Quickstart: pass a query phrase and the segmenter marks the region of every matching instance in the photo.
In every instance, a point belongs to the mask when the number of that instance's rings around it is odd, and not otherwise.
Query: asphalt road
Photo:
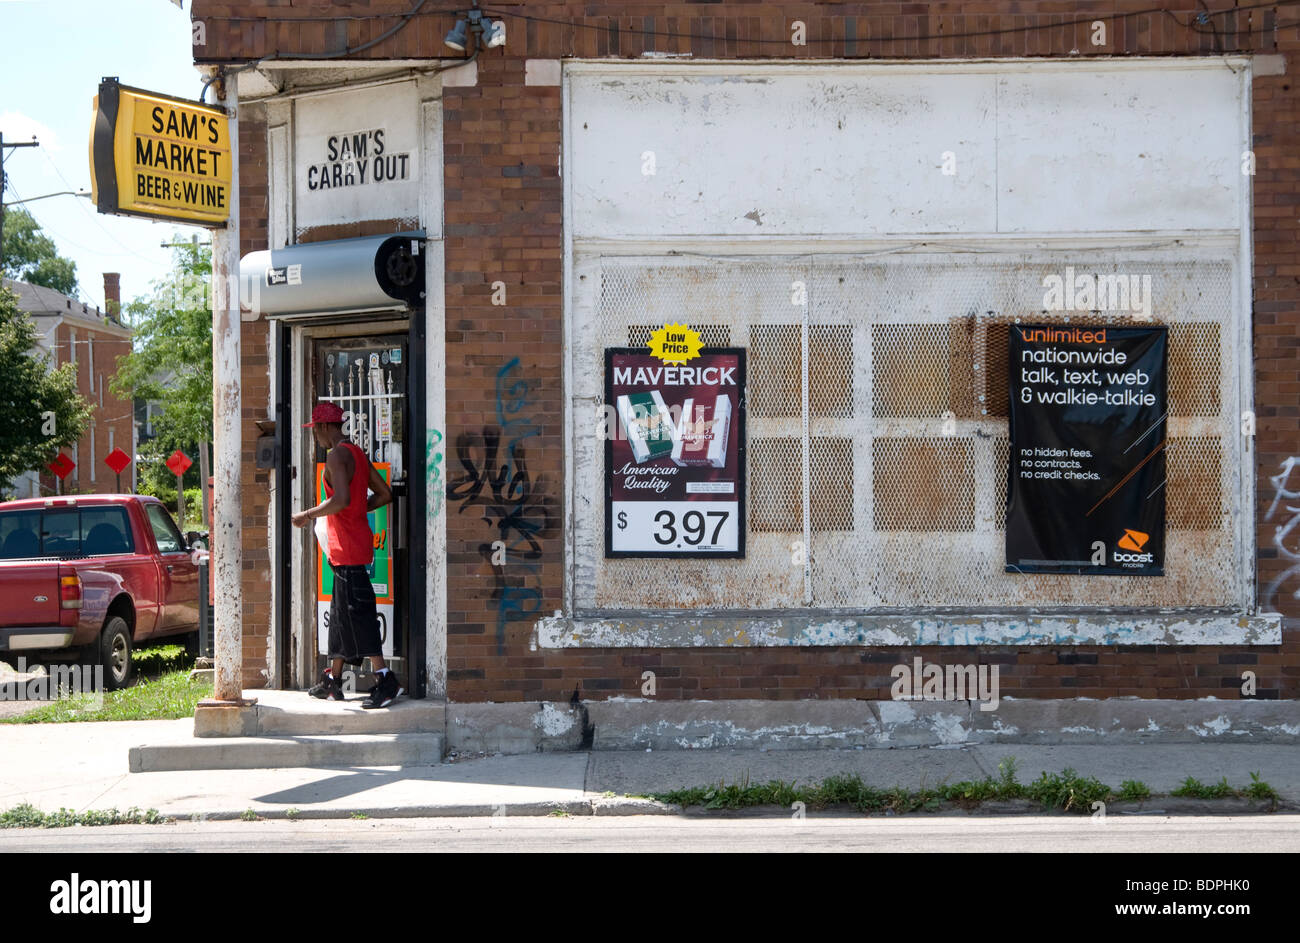
[[[380,840],[392,851],[419,852],[858,852],[1242,852],[1300,852],[1300,815],[1167,817],[1109,816],[1103,821],[1071,816],[976,817],[957,815],[866,818],[822,815],[803,818],[622,817],[401,819],[294,822],[278,821],[181,822],[156,826],[77,827],[53,830],[0,830],[0,852],[347,852],[364,851]]]

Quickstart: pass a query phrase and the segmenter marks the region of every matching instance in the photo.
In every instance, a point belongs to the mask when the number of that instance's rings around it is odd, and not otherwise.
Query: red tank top
[[[368,565],[373,562],[373,535],[368,521],[367,496],[370,465],[364,452],[352,442],[344,442],[340,445],[347,449],[353,458],[354,471],[349,490],[349,504],[342,512],[325,517],[329,541],[328,552],[329,561],[333,566]],[[333,490],[327,481],[324,485],[327,497],[332,495]]]

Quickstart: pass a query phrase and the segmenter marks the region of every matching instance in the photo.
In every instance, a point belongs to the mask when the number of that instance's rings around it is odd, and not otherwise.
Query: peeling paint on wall
[[[869,615],[832,619],[811,615],[778,617],[757,613],[751,616],[680,614],[675,616],[579,619],[560,616],[545,617],[536,622],[536,641],[539,648],[718,647],[854,646],[859,647],[1011,645],[1055,646],[1066,645],[1277,645],[1281,643],[1281,615],[1272,612],[1249,617],[1236,614],[1190,617],[1178,615],[1128,616],[1094,612],[1066,617],[985,614],[914,618],[906,615]]]

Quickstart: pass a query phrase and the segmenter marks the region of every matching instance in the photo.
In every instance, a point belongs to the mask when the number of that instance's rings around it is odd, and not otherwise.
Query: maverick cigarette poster
[[[606,408],[613,407],[614,419],[606,424],[606,557],[744,557],[744,420],[745,352],[742,348],[706,348],[683,364],[665,363],[642,347],[606,349]]]
[[[1166,328],[1012,324],[1009,332],[1010,450],[1006,531],[1006,571],[1011,572],[1163,576],[1166,478]]]

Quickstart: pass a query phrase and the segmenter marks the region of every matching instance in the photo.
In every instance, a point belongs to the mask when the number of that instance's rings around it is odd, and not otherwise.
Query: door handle
[[[169,573],[173,571],[174,569],[174,565],[172,564],[166,564],[166,569]]]

